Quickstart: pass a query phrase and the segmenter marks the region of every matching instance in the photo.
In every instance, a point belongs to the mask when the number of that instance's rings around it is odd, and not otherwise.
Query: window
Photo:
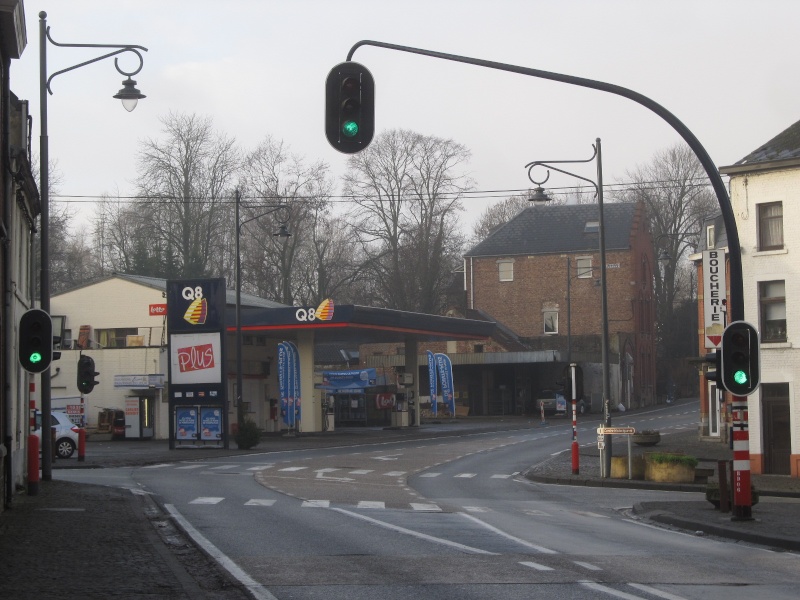
[[[558,334],[558,311],[543,311],[544,323],[544,334]]]
[[[591,257],[588,258],[578,258],[576,262],[577,274],[578,278],[592,278],[592,261]]]
[[[123,348],[127,347],[127,340],[128,336],[138,336],[138,328],[118,328],[114,329],[95,329],[96,340],[101,348]]]
[[[782,202],[775,202],[773,203],[758,204],[758,238],[759,250],[770,250],[783,249],[784,245],[783,236]]]
[[[786,320],[785,281],[780,281],[759,282],[760,327],[762,342],[783,342],[787,341]]]
[[[503,282],[508,281],[513,281],[513,272],[514,260],[500,260],[497,261],[499,273],[499,281]]]
[[[585,224],[584,233],[599,233],[599,221],[587,221]]]
[[[716,241],[715,236],[715,225],[708,225],[706,228],[706,249],[714,249]]]

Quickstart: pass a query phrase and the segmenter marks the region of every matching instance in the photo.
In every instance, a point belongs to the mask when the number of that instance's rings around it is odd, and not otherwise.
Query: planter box
[[[642,446],[654,446],[660,442],[660,433],[656,432],[657,433],[647,434],[639,433],[631,435],[631,441],[636,444]]]
[[[628,468],[628,456],[611,456],[611,467],[610,478],[629,479]],[[631,479],[640,480],[645,479],[645,461],[643,456],[639,455],[631,457],[631,466],[632,474]]]
[[[678,463],[656,463],[651,461],[647,461],[645,467],[645,480],[657,482],[688,483],[693,483],[695,478],[695,467]]]

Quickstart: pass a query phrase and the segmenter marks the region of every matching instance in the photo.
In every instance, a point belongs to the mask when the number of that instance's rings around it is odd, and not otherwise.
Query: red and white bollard
[[[86,433],[85,429],[81,428],[78,431],[78,462],[85,462],[86,438]]]
[[[752,502],[748,419],[747,396],[733,396],[732,408],[733,424],[733,495],[732,520],[752,520]]]

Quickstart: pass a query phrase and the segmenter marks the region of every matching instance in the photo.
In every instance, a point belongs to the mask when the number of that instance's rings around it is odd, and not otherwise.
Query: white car
[[[57,411],[51,412],[51,424],[56,433],[55,438],[55,449],[56,453],[59,458],[70,458],[74,453],[77,447],[80,428],[72,422],[66,413]],[[42,414],[37,411],[36,416],[36,429],[33,434],[40,438],[40,449],[41,447],[41,428]]]

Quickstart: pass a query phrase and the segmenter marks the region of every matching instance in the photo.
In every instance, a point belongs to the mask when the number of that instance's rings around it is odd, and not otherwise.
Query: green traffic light
[[[29,358],[30,363],[35,364],[41,362],[43,358],[40,352],[32,352]]]
[[[348,120],[343,123],[342,128],[342,132],[345,136],[350,138],[354,137],[358,134],[359,128],[358,123],[352,120]]]
[[[746,372],[742,370],[738,370],[734,372],[733,377],[734,381],[738,384],[743,385],[748,382],[748,376]]]

